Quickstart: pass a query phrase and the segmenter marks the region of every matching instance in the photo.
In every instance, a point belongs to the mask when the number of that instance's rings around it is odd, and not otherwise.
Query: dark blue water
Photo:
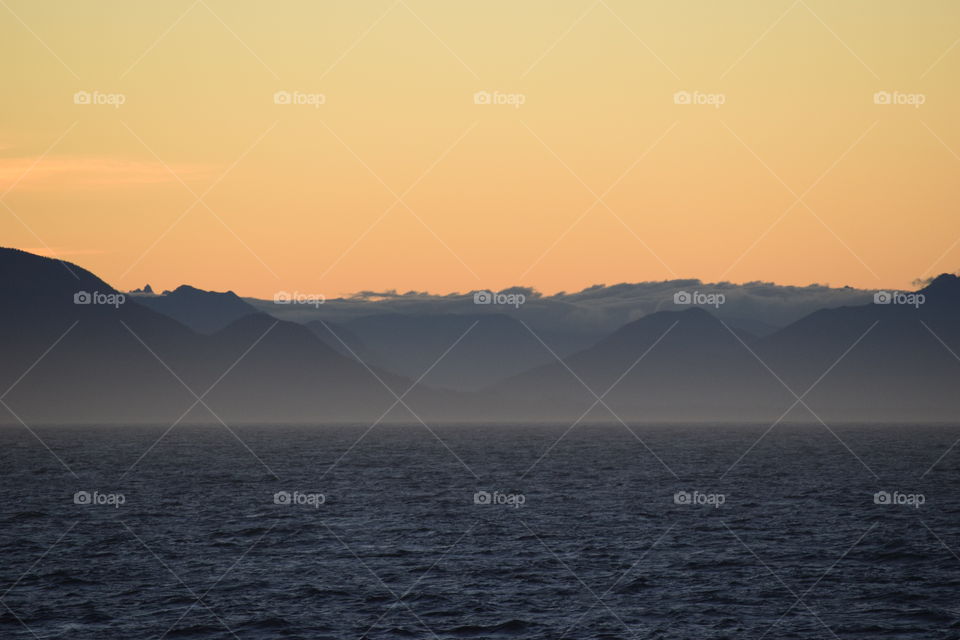
[[[275,638],[576,638],[959,638],[960,630],[960,447],[940,459],[960,435],[958,426],[836,426],[779,425],[755,445],[768,426],[643,427],[579,426],[548,451],[567,426],[469,427],[378,426],[356,443],[366,427],[237,427],[180,425],[151,449],[166,428],[47,427],[35,429],[45,446],[22,427],[0,428],[0,637],[92,639]]]

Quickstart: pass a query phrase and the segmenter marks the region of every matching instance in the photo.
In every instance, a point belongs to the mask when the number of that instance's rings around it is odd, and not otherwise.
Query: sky
[[[700,1],[548,0],[469,2],[442,0],[137,1],[1,0],[0,61],[4,83],[0,111],[0,244],[64,258],[88,268],[117,288],[195,286],[264,298],[282,290],[337,296],[360,290],[449,292],[528,286],[550,293],[606,284],[685,278],[907,289],[915,279],[960,269],[960,123],[960,4],[945,1],[821,0]]]

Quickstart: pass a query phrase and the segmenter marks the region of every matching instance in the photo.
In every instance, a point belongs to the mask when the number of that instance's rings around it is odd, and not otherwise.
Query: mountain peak
[[[236,293],[231,290],[220,292],[201,289],[187,284],[181,284],[173,290],[165,290],[162,294],[163,296],[186,300],[214,299],[218,299],[222,301],[236,302],[246,304]]]
[[[138,298],[139,302],[184,324],[201,333],[212,333],[221,329],[243,316],[258,313],[256,309],[241,299],[233,291],[221,292],[206,291],[183,283],[173,291],[164,291],[163,295]]]
[[[933,279],[927,286],[919,291],[929,297],[960,297],[960,277],[954,274],[944,273]]]
[[[37,297],[54,297],[60,301],[67,300],[72,305],[72,294],[79,291],[98,291],[102,293],[112,293],[116,290],[89,271],[72,263],[59,259],[42,256],[14,248],[0,247],[0,291],[5,292],[12,299],[31,300]],[[65,296],[69,293],[69,300]]]

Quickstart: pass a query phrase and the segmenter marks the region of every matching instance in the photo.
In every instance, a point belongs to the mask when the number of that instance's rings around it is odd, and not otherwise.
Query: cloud
[[[12,157],[0,158],[0,193],[14,186],[19,189],[36,189],[67,188],[96,189],[169,183],[178,181],[171,170],[185,182],[212,174],[215,168],[209,165],[180,163],[167,166],[159,162],[145,162],[105,156],[74,156],[63,155],[42,157]]]
[[[518,310],[508,305],[480,306],[474,304],[473,292],[440,295],[423,292],[365,291],[346,298],[330,299],[319,309],[278,308],[274,305],[249,300],[267,312],[283,318],[302,322],[321,317],[336,323],[367,315],[396,313],[409,315],[503,313],[518,317],[540,330],[596,335],[609,333],[629,322],[658,311],[677,311],[673,295],[680,291],[724,294],[726,302],[719,308],[709,307],[710,312],[748,331],[761,335],[788,324],[820,308],[863,304],[872,300],[872,292],[848,287],[835,288],[817,284],[802,287],[778,285],[770,282],[728,283],[707,283],[694,279],[667,281],[594,285],[578,292],[544,295],[534,289],[522,287],[505,288],[502,293],[523,293],[526,301]]]

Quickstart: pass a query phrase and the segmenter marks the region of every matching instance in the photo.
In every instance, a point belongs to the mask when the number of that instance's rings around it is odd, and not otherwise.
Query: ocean
[[[631,425],[429,425],[283,426],[176,425],[138,426],[57,426],[0,428],[0,637],[12,639],[247,639],[528,638],[533,639],[956,638],[960,636],[960,454],[958,425]]]

